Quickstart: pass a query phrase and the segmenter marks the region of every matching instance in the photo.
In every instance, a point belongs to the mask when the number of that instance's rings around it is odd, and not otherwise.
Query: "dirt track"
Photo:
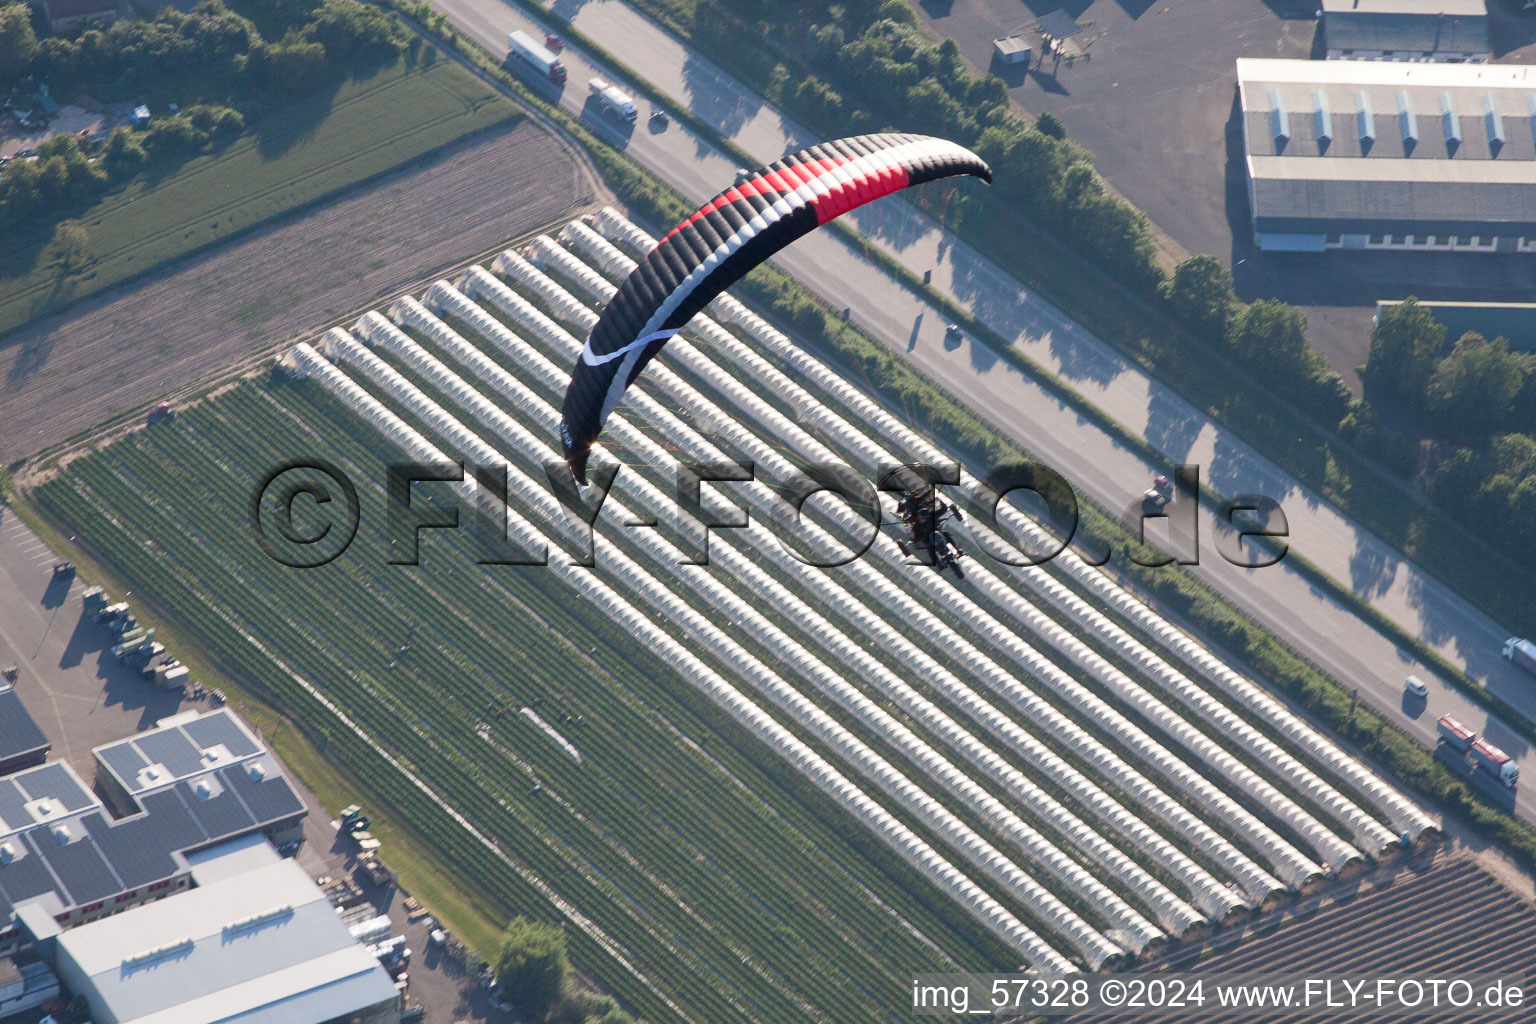
[[[223,368],[291,339],[308,336],[341,316],[395,294],[407,286],[604,198],[568,150],[526,120],[510,131],[498,130],[452,147],[361,190],[168,266],[155,276],[103,294],[0,338],[0,465],[40,451],[117,414],[214,375]]]

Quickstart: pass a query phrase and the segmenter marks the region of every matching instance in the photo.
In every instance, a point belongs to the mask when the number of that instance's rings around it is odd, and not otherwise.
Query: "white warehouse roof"
[[[1536,235],[1536,74],[1536,67],[1511,65],[1245,59],[1236,62],[1255,227],[1258,232],[1330,232]]]
[[[354,941],[325,896],[295,861],[279,860],[71,930],[59,936],[56,957],[59,973],[72,990],[86,996],[97,1024],[314,1024],[395,999],[395,985],[379,963]],[[248,864],[248,850],[235,855]]]

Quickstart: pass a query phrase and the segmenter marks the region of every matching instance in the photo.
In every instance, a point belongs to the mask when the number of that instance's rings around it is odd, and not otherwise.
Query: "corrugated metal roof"
[[[1524,233],[1536,214],[1536,68],[1519,66],[1394,64],[1383,62],[1301,61],[1241,59],[1237,61],[1248,168],[1251,179],[1256,229],[1262,232],[1392,233],[1471,234]],[[1290,137],[1277,140],[1271,128],[1276,101],[1294,110],[1315,110],[1320,103],[1335,115],[1326,135],[1319,135],[1319,118],[1290,118]]]
[[[1303,82],[1313,86],[1338,84],[1343,86],[1385,84],[1400,88],[1406,86],[1429,86],[1439,88],[1536,89],[1536,66],[1508,64],[1420,63],[1384,61],[1327,61],[1274,58],[1237,58],[1236,63],[1239,82],[1271,83]]]
[[[1485,14],[1456,15],[1448,13],[1416,14],[1345,11],[1325,12],[1321,28],[1327,49],[1421,54],[1481,55],[1491,53],[1488,19]]]
[[[283,860],[68,931],[59,938],[59,958],[67,958],[91,979],[95,998],[120,1021],[153,1020],[162,1024],[221,1021],[334,986],[365,999],[328,1016],[388,998],[395,990],[377,987],[378,978],[389,979],[353,940],[324,895],[295,861]],[[326,1020],[293,1014],[286,1021]],[[359,978],[372,980],[356,986],[350,983]]]
[[[398,998],[392,980],[376,960],[359,947],[333,952],[311,961],[142,1017],[128,1024],[313,1024],[345,1018],[349,1013]]]

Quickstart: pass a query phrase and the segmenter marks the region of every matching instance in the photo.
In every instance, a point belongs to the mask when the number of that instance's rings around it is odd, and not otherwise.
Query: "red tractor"
[[[160,402],[153,406],[147,415],[146,426],[152,426],[163,420],[168,420],[173,418],[175,414],[169,403],[165,402]]]
[[[561,51],[565,45],[562,39],[556,33],[548,33],[545,38],[545,44],[547,48],[553,52],[557,53]]]

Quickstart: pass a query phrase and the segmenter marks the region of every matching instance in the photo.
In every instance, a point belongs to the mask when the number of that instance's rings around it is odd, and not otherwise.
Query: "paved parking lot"
[[[1312,51],[1315,0],[989,0],[924,0],[917,6],[927,28],[955,39],[963,56],[979,69],[997,74],[1010,84],[1013,97],[1030,113],[1053,112],[1067,125],[1069,136],[1093,151],[1099,171],[1188,252],[1210,252],[1226,258],[1232,250],[1234,212],[1227,203],[1228,155],[1223,143],[1235,96],[1235,60],[1241,56],[1306,58]],[[1073,15],[1084,29],[1074,40],[1085,55],[1069,62],[1040,61],[1038,17],[1059,7]],[[992,39],[1017,32],[1036,48],[1031,70],[993,63]]]
[[[17,665],[16,690],[53,746],[52,758],[67,761],[88,781],[95,776],[91,748],[143,730],[185,706],[180,691],[164,691],[141,679],[135,670],[119,665],[111,655],[109,634],[83,615],[81,592],[90,584],[71,576],[55,577],[51,569],[57,558],[8,506],[0,502],[0,665]],[[132,595],[113,594],[112,599],[132,601]]]
[[[476,1024],[487,1020],[495,1024],[512,1018],[491,1008],[486,995],[466,972],[465,959],[431,945],[428,934],[437,924],[423,909],[413,914],[407,910],[408,895],[394,885],[374,886],[358,868],[358,845],[349,837],[339,836],[326,809],[321,807],[313,794],[293,779],[310,812],[305,823],[305,841],[296,858],[312,878],[351,878],[358,883],[374,912],[391,917],[393,935],[403,935],[412,955],[406,974],[408,981],[408,1005],[425,1006],[424,1024]],[[387,864],[388,847],[379,852]]]

